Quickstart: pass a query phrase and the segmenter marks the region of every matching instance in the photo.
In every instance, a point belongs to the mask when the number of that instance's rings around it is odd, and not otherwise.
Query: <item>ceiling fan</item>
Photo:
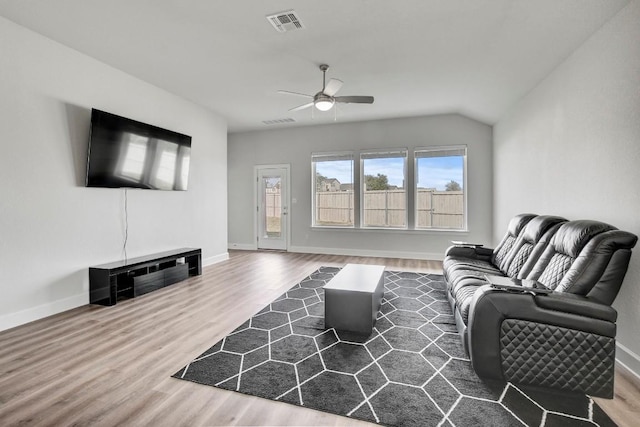
[[[310,98],[310,102],[290,109],[289,111],[299,111],[314,106],[321,111],[327,111],[331,109],[335,103],[356,103],[371,104],[375,101],[373,96],[335,96],[343,84],[341,80],[331,78],[327,83],[326,80],[326,72],[330,66],[323,64],[319,67],[323,74],[323,86],[322,90],[314,95],[310,95],[289,91],[279,90],[278,93],[300,96]]]

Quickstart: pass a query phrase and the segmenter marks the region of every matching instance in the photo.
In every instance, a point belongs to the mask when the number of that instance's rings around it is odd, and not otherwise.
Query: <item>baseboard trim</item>
[[[230,253],[227,252],[220,254],[210,257],[203,259],[203,266],[207,266],[222,262],[229,259],[229,254]]]
[[[228,243],[228,249],[235,250],[249,250],[249,251],[253,250],[257,250],[257,244],[253,244],[233,243]]]
[[[304,247],[299,246],[290,246],[289,252],[320,254],[331,255],[354,256],[390,258],[415,259],[441,261],[443,260],[443,253],[420,253],[416,252],[369,250],[360,249],[338,248]]]
[[[309,247],[299,246],[290,246],[287,252],[316,254],[331,255],[354,256],[390,258],[397,258],[442,261],[444,258],[443,253],[425,253],[402,251],[392,251],[370,250],[342,248]],[[242,250],[253,251],[258,250],[257,245],[252,244],[234,243],[228,243],[228,249],[233,250]]]
[[[51,316],[85,305],[89,304],[89,293],[85,293],[55,301],[5,315],[0,318],[0,331],[2,331],[26,324],[43,318]]]
[[[51,316],[89,304],[89,292],[73,296],[16,312],[0,316],[0,331],[2,331],[26,324],[43,318]],[[229,254],[227,252],[203,259],[203,266],[212,265],[229,259]]]
[[[631,350],[618,342],[616,344],[617,349],[617,353],[616,362],[623,366],[639,380],[640,380],[640,356],[635,353]]]

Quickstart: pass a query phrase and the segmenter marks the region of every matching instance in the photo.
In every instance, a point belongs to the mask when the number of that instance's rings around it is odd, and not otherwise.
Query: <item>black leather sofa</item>
[[[601,222],[588,220],[571,221],[555,216],[520,214],[511,220],[504,238],[494,250],[481,245],[459,242],[446,250],[443,271],[447,286],[447,295],[453,310],[461,339],[477,374],[482,377],[526,385],[540,386],[585,393],[594,396],[612,398],[615,360],[616,312],[611,306],[623,281],[637,236]]]

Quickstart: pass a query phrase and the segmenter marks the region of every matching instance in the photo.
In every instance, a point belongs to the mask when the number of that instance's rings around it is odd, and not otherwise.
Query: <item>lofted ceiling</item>
[[[229,132],[315,124],[449,113],[458,113],[493,125],[509,107],[537,84],[630,0],[286,0],[0,0],[0,15],[121,70],[217,112],[228,121]],[[277,89],[314,94],[322,88],[322,74],[317,67],[324,62],[330,65],[326,78],[337,78],[345,82],[338,95],[374,95],[374,105],[343,104],[324,114],[310,109],[288,112],[306,99],[276,93]],[[283,33],[276,32],[265,16],[294,9],[305,28]],[[266,125],[262,122],[290,118],[296,122]]]

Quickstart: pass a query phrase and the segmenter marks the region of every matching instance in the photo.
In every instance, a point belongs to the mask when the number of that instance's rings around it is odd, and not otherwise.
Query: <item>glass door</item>
[[[266,249],[287,250],[288,232],[288,167],[277,167],[259,166],[257,170],[257,229],[258,233],[257,240],[257,245],[258,249]]]

